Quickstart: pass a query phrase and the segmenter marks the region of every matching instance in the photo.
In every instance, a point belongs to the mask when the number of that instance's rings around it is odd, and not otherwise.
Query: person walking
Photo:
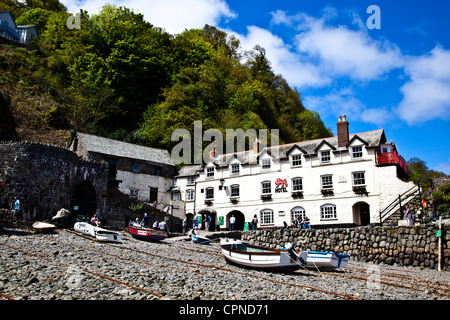
[[[233,214],[230,218],[230,231],[234,231],[235,229],[235,225],[236,219]]]

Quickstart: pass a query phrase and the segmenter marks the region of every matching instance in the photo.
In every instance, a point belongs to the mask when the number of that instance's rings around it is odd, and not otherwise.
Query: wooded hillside
[[[80,28],[68,28],[67,21],[71,15],[57,0],[37,0],[21,2],[14,0],[1,0],[0,10],[11,10],[18,25],[35,24],[38,28],[40,39],[29,49],[6,43],[0,44],[0,109],[4,115],[0,120],[2,128],[0,139],[7,139],[12,136],[11,114],[14,121],[18,138],[25,140],[34,140],[44,132],[55,138],[55,131],[73,129],[150,146],[170,149],[177,143],[171,141],[171,134],[175,129],[184,128],[192,132],[194,121],[202,121],[204,131],[213,128],[221,130],[225,137],[225,129],[280,129],[280,144],[331,136],[331,131],[325,127],[318,113],[305,109],[298,91],[290,87],[282,76],[274,74],[264,49],[257,46],[250,52],[243,51],[237,39],[214,27],[206,25],[203,29],[185,30],[182,34],[172,35],[144,20],[142,15],[125,8],[106,5],[98,15],[81,12]]]

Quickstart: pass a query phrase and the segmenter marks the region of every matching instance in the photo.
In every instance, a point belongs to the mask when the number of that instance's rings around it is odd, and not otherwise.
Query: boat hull
[[[212,241],[207,238],[196,235],[193,235],[192,234],[191,239],[193,242],[201,244],[205,244],[205,245],[210,243]]]
[[[51,233],[55,231],[56,227],[55,225],[48,223],[37,221],[32,225],[34,231],[37,233]]]
[[[221,242],[222,253],[227,263],[249,269],[264,271],[289,273],[304,267],[304,263],[301,261],[306,261],[306,252],[290,252],[286,250],[265,248],[253,245],[236,240],[232,240],[222,239]]]
[[[77,222],[74,226],[74,230],[81,233],[88,235],[89,235],[95,238],[99,241],[106,242],[121,242],[122,238],[123,238],[123,234],[119,232],[112,231],[97,227],[85,222]]]
[[[139,240],[148,241],[161,241],[167,238],[167,234],[166,232],[150,228],[132,226],[130,223],[129,228],[129,232],[132,237]]]
[[[349,256],[345,254],[339,254],[332,252],[328,252],[308,251],[307,262],[306,267],[312,269],[331,270],[347,266],[349,260]]]

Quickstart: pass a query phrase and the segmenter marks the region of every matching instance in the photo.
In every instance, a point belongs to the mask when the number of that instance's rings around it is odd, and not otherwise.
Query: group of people
[[[294,219],[292,226],[294,228],[307,228],[311,229],[310,221],[308,217],[305,214],[305,216],[298,219]]]
[[[405,208],[406,208],[405,217],[407,226],[413,226],[414,224],[415,217],[412,209],[407,205]],[[416,213],[416,215],[419,219],[422,224],[423,222],[423,212],[421,207],[419,207]]]
[[[149,213],[145,213],[143,218],[142,221],[139,221],[139,218],[135,218],[137,219],[133,222],[132,221],[132,225],[136,226],[140,226],[148,228],[150,225],[150,218],[148,214]],[[163,220],[159,222],[155,220],[151,227],[152,229],[164,231],[169,232],[169,229],[165,220]]]

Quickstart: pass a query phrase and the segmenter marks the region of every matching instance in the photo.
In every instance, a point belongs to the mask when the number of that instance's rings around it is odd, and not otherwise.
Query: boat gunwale
[[[241,243],[248,247],[261,250],[265,250],[264,252],[262,251],[261,252],[255,251],[246,251],[225,247],[227,246],[231,246],[236,244],[221,244],[222,249],[227,250],[227,251],[241,254],[250,255],[279,255],[284,252],[284,253],[288,253],[288,251],[286,250],[281,249],[269,248],[264,247],[245,243]],[[294,251],[296,254],[300,253],[300,251]]]

